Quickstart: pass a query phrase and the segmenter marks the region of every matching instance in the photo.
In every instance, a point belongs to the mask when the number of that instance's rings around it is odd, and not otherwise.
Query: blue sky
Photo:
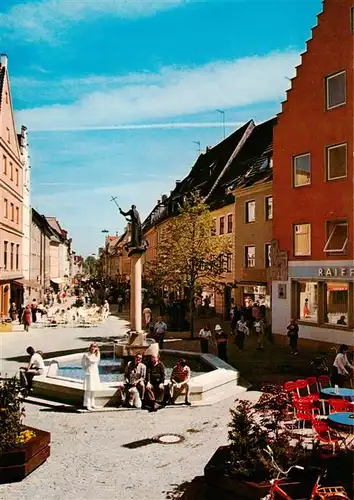
[[[169,193],[177,180],[185,176],[196,159],[198,146],[192,141],[200,141],[202,150],[222,140],[221,116],[215,109],[224,109],[229,134],[239,125],[252,118],[259,122],[277,113],[297,64],[321,9],[321,0],[51,0],[8,0],[0,4],[0,51],[8,53],[13,103],[18,127],[23,123],[28,127],[31,152],[32,204],[40,213],[57,217],[64,228],[68,229],[76,251],[85,255],[95,252],[105,239],[101,229],[122,233],[124,220],[109,200],[113,194],[125,210],[134,202],[144,219],[163,193]]]

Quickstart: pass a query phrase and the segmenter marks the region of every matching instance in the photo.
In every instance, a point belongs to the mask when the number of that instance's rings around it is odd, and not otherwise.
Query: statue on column
[[[143,244],[143,237],[142,226],[138,210],[137,210],[135,205],[132,205],[130,210],[128,212],[124,212],[120,207],[119,210],[122,215],[126,217],[130,217],[130,219],[127,219],[131,226],[131,237],[130,241],[128,245],[129,247],[142,248]]]

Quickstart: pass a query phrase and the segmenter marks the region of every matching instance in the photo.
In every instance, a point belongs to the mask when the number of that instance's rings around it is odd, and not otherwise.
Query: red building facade
[[[307,43],[307,48],[282,108],[274,131],[273,192],[274,207],[273,230],[274,239],[283,255],[287,254],[288,264],[281,259],[283,268],[273,272],[272,297],[273,332],[284,335],[290,318],[296,317],[300,324],[300,337],[309,341],[353,344],[353,288],[354,272],[353,249],[354,210],[353,197],[353,101],[354,20],[352,0],[324,0],[323,11],[318,17],[318,24],[312,31],[312,37]]]

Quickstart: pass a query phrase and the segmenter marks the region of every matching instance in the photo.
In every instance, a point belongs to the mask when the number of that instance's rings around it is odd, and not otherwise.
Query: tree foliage
[[[90,275],[96,275],[98,271],[99,263],[99,261],[93,256],[88,256],[85,260],[83,266],[86,273]]]
[[[20,384],[18,378],[13,378],[0,381],[0,454],[15,445],[21,433],[22,427],[22,420],[24,415],[24,411],[21,407],[20,394]]]
[[[167,222],[163,227],[157,248],[157,259],[150,267],[151,277],[155,282],[159,281],[161,285],[167,285],[173,287],[188,288],[190,295],[190,307],[192,311],[194,297],[197,287],[207,284],[218,285],[225,271],[225,264],[226,254],[230,252],[232,242],[228,236],[214,236],[214,220],[208,206],[200,199],[199,195],[194,193],[179,208],[179,214]],[[193,325],[191,327],[193,334]]]

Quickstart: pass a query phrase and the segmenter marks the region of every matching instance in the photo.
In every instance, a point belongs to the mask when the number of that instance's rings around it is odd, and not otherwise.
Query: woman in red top
[[[29,331],[29,327],[31,324],[32,312],[29,306],[27,305],[24,310],[23,313],[22,318],[22,322],[24,325],[24,329],[25,331]]]

